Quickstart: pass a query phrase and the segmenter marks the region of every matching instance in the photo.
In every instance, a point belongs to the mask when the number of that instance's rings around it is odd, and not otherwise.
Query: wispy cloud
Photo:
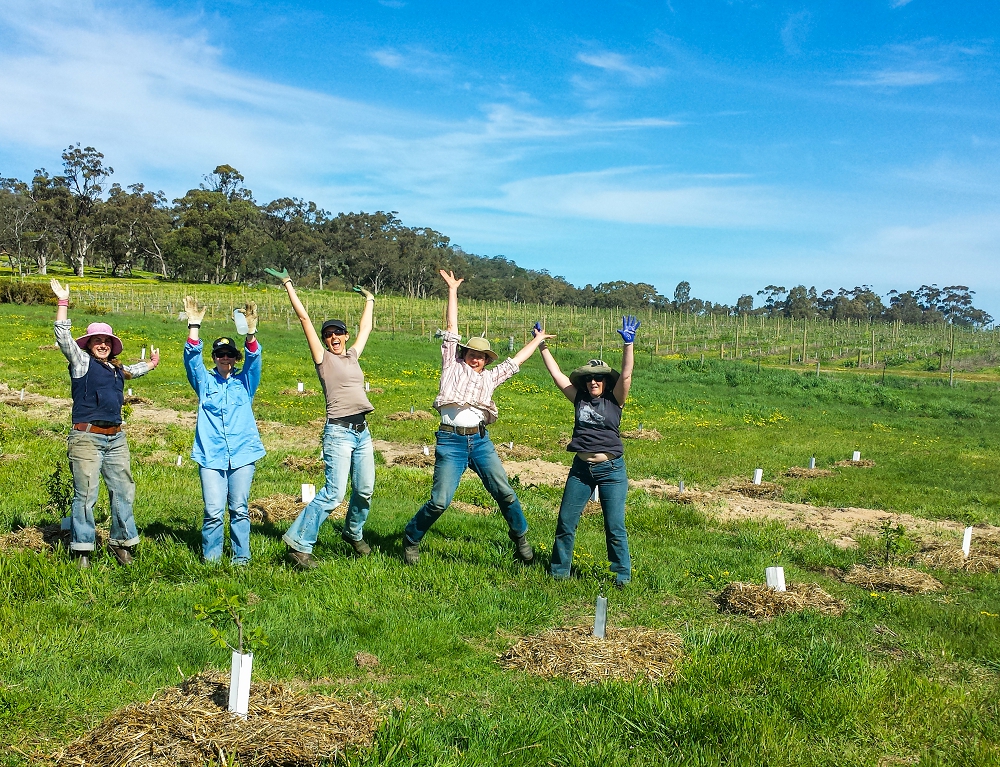
[[[388,69],[399,70],[418,77],[425,77],[439,79],[452,76],[452,67],[447,57],[419,47],[409,47],[402,50],[394,48],[387,48],[377,49],[370,52],[371,57],[379,64]]]
[[[811,13],[806,9],[789,15],[780,32],[782,43],[787,53],[791,55],[797,55],[801,52],[802,46],[807,38],[812,25]]]
[[[907,5],[913,0],[891,0],[891,7],[895,8],[899,8]]]
[[[903,88],[928,85],[955,79],[954,73],[944,70],[933,71],[929,70],[903,70],[883,69],[850,79],[835,81],[839,85],[884,88]]]
[[[632,84],[637,85],[643,85],[661,77],[668,71],[661,67],[651,67],[641,66],[633,63],[624,55],[611,52],[599,52],[597,53],[579,53],[576,58],[580,62],[608,73],[619,75]]]

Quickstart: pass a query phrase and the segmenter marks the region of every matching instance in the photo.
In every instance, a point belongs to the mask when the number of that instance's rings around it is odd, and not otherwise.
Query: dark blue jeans
[[[528,526],[519,501],[509,482],[501,461],[488,434],[464,436],[449,432],[437,431],[436,436],[435,461],[432,494],[430,499],[418,511],[405,527],[405,535],[413,543],[419,542],[434,523],[450,505],[465,468],[471,468],[481,479],[486,489],[498,504],[501,512],[515,536],[525,535]]]
[[[603,513],[608,557],[611,571],[616,574],[616,583],[627,583],[631,578],[631,563],[625,526],[625,509],[628,484],[623,456],[593,465],[576,457],[567,479],[559,511],[551,562],[551,575],[557,578],[565,578],[570,576],[576,532],[582,512],[593,491],[597,486]]]

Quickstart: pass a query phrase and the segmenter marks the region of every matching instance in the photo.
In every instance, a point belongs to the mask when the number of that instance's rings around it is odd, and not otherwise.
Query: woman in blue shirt
[[[235,367],[243,358],[231,338],[223,337],[215,340],[212,347],[213,370],[207,370],[202,357],[203,344],[199,339],[200,326],[205,313],[190,296],[184,299],[188,321],[188,339],[184,349],[184,362],[188,380],[200,400],[191,458],[199,465],[204,504],[202,536],[202,554],[205,562],[215,562],[222,558],[225,514],[228,505],[230,517],[230,539],[233,564],[247,564],[251,556],[249,541],[250,526],[248,499],[256,461],[266,455],[251,406],[261,378],[261,347],[255,338],[257,319],[255,304],[247,304],[244,311],[248,328],[244,346],[246,359],[242,370]]]

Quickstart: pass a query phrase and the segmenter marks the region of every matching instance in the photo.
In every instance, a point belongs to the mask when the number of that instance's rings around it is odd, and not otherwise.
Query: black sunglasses
[[[216,359],[237,359],[237,355],[233,353],[226,351],[221,351],[223,352],[218,352],[213,355]]]
[[[586,383],[595,382],[604,382],[606,377],[602,374],[598,374],[596,375],[586,375],[581,377],[582,382]]]
[[[345,336],[348,334],[347,331],[329,330],[323,333],[323,338],[326,339],[330,338],[334,336]]]

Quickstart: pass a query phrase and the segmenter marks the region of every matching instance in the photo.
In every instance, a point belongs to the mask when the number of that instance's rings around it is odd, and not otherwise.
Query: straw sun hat
[[[488,359],[488,363],[495,362],[498,358],[498,354],[492,350],[489,340],[483,337],[471,337],[468,342],[464,344],[460,343],[458,345],[462,356],[464,356],[465,350],[469,349],[485,353]]]
[[[601,360],[597,359],[592,359],[587,364],[576,369],[569,374],[569,379],[574,386],[579,389],[581,385],[581,379],[586,376],[593,375],[603,375],[611,383],[609,388],[613,388],[617,384],[620,374]]]

